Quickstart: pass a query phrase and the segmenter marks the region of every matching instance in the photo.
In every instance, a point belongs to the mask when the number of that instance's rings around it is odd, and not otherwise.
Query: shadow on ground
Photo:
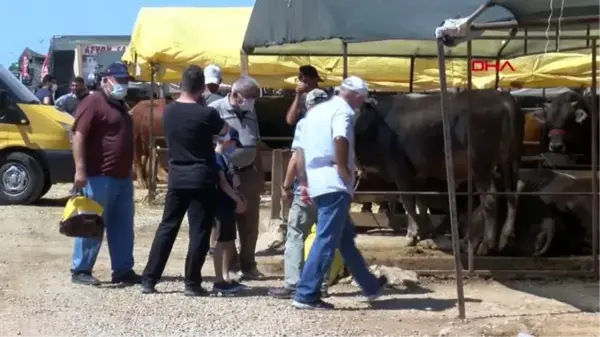
[[[43,198],[34,203],[35,206],[48,207],[65,207],[65,206],[69,199],[69,197],[64,197],[62,198],[51,199],[47,198]]]

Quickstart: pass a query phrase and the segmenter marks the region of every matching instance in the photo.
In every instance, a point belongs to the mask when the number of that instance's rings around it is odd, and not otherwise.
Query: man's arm
[[[82,102],[78,107],[76,111],[76,115],[73,127],[74,134],[72,147],[76,173],[75,180],[76,185],[81,185],[87,180],[86,173],[86,166],[85,159],[86,155],[85,150],[85,140],[97,116],[96,112],[96,108],[93,104],[89,104],[90,101],[87,101],[88,104]],[[84,186],[76,186],[80,188]]]
[[[62,111],[66,111],[64,108],[64,104],[69,94],[65,94],[65,95],[60,96],[55,102],[54,106],[58,109]]]
[[[299,118],[300,112],[300,100],[301,94],[297,93],[294,98],[294,99],[292,103],[288,109],[286,115],[286,122],[289,126],[294,125]]]
[[[332,134],[334,142],[335,158],[338,172],[345,181],[351,181],[352,177],[352,172],[350,172],[348,163],[349,155],[349,139],[351,132],[352,123],[350,114],[342,112],[336,112],[332,119]]]
[[[218,111],[214,108],[210,108],[211,110],[209,117],[209,121],[213,135],[223,136],[226,135],[229,130],[229,126],[220,116]]]

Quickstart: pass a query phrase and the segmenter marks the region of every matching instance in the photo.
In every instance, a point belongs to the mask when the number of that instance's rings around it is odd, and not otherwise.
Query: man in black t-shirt
[[[213,144],[213,136],[226,134],[229,128],[215,109],[201,105],[197,103],[205,89],[205,81],[202,68],[194,65],[186,67],[181,80],[181,94],[179,98],[166,106],[163,115],[163,128],[168,147],[169,168],[168,173],[168,187],[162,220],[154,238],[146,267],[143,273],[142,293],[154,293],[156,284],[162,275],[185,213],[188,213],[190,241],[185,266],[185,296],[200,296],[207,293],[201,286],[201,270],[209,248],[209,241],[214,217],[217,177],[215,154]]]

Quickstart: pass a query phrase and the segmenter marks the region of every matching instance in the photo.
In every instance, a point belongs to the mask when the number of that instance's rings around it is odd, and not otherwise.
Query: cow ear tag
[[[582,109],[577,109],[575,112],[575,121],[578,123],[582,123],[588,116],[588,114]]]

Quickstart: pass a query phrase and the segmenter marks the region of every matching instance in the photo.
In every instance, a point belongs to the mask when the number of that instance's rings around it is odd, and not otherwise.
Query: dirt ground
[[[59,185],[54,187],[39,206],[4,206],[0,230],[0,335],[53,336],[151,336],[166,335],[189,336],[265,336],[269,335],[286,336],[306,335],[317,336],[379,336],[402,335],[427,336],[517,336],[521,331],[537,336],[596,336],[600,335],[598,310],[599,288],[598,282],[578,280],[540,281],[499,281],[476,279],[466,280],[465,289],[467,320],[457,320],[455,281],[423,278],[419,283],[389,289],[380,300],[371,304],[364,302],[357,288],[349,284],[334,285],[331,300],[338,310],[328,312],[307,312],[293,309],[288,301],[266,297],[267,288],[281,285],[281,275],[270,275],[266,280],[247,283],[250,287],[245,293],[234,298],[214,296],[205,298],[184,298],[181,293],[183,286],[181,279],[187,242],[187,227],[185,221],[165,272],[165,281],[157,285],[162,294],[142,296],[137,287],[117,288],[106,284],[96,288],[72,285],[69,278],[71,240],[59,234],[57,226],[69,185]],[[162,209],[138,204],[136,210],[136,271],[141,272],[146,261],[147,255]],[[102,280],[110,280],[110,267],[107,249],[105,244],[96,265],[95,275]],[[208,289],[213,274],[212,260],[208,259],[203,272]],[[358,240],[379,240],[375,235]]]

